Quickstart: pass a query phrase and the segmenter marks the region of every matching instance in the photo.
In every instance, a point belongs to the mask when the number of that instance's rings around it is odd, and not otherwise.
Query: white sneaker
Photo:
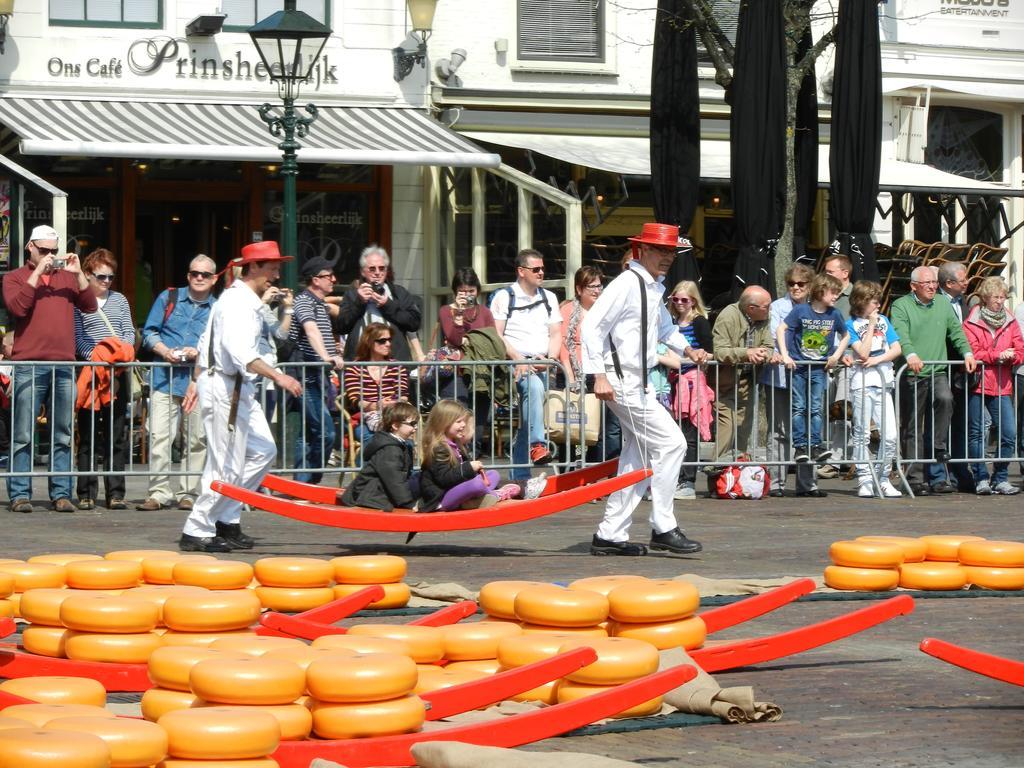
[[[884,497],[889,498],[896,498],[902,496],[902,492],[897,488],[888,480],[883,480],[881,483],[881,489]]]
[[[857,496],[863,498],[870,498],[875,496],[871,483],[867,483],[865,484],[860,484],[857,492]]]
[[[546,486],[547,480],[547,473],[541,473],[540,475],[531,478],[526,482],[523,497],[525,499],[534,499],[539,497],[543,492]]]
[[[694,483],[687,481],[683,481],[678,486],[674,493],[674,499],[679,500],[688,500],[695,499],[696,495]]]
[[[326,463],[327,466],[332,467],[339,467],[343,465],[344,459],[343,454],[338,449],[333,449]]]

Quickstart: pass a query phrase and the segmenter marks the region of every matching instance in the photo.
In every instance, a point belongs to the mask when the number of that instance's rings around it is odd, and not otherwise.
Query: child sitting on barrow
[[[368,442],[363,451],[363,466],[355,480],[345,491],[342,497],[342,503],[348,506],[365,507],[389,512],[396,508],[415,508],[417,497],[416,483],[412,478],[414,459],[414,441],[419,422],[419,414],[415,406],[407,402],[399,401],[385,407],[381,414],[381,422],[378,430]]]

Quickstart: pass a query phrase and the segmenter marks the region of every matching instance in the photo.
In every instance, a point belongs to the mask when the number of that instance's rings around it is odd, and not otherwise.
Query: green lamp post
[[[277,84],[283,107],[282,114],[272,114],[273,106],[267,102],[259,107],[259,113],[273,136],[283,138],[279,146],[283,155],[280,173],[283,178],[283,217],[281,235],[281,250],[286,255],[297,256],[296,181],[298,174],[297,150],[301,147],[297,140],[306,136],[319,111],[312,103],[305,106],[308,117],[299,116],[294,105],[301,84],[307,81],[332,30],[306,13],[296,10],[296,0],[284,0],[284,10],[276,12],[247,30],[273,82]],[[297,286],[297,261],[285,262],[282,284],[293,289]]]

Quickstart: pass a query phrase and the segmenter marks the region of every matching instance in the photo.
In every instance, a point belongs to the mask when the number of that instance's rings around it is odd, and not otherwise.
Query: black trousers
[[[83,409],[79,410],[77,417],[78,445],[77,456],[77,468],[80,472],[103,471],[106,500],[125,497],[125,477],[123,473],[126,463],[127,437],[125,427],[127,404],[127,374],[123,373],[113,377],[115,388],[124,395],[115,396],[111,403],[95,411]],[[99,479],[97,475],[79,476],[77,483],[77,494],[79,499],[98,500]]]

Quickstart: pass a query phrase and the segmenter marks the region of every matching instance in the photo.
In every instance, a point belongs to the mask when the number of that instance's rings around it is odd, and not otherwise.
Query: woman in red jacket
[[[986,439],[983,409],[987,410],[999,438],[999,458],[1013,457],[1016,443],[1016,428],[1013,403],[1014,366],[1024,363],[1024,342],[1019,325],[1005,307],[1008,290],[1006,283],[1000,277],[990,277],[983,281],[977,293],[982,303],[973,308],[964,322],[965,333],[980,366],[980,374],[970,388],[968,407],[969,458],[983,459]],[[1008,481],[1008,461],[994,462],[991,480],[985,463],[980,461],[972,465],[978,495],[1000,494],[1013,495],[1021,490]]]

